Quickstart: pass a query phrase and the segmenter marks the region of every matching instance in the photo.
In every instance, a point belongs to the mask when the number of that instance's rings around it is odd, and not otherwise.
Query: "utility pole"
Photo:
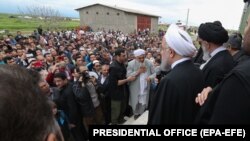
[[[189,7],[187,13],[186,26],[186,30],[188,26],[189,14],[189,9],[190,11]]]

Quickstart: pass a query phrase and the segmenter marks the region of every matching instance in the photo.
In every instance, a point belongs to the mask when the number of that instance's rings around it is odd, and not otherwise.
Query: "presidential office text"
[[[193,137],[197,137],[199,136],[200,138],[209,137],[215,137],[219,136],[224,137],[230,136],[239,137],[245,138],[246,133],[244,129],[154,129],[133,129],[129,128],[127,129],[93,129],[92,132],[92,136],[95,137],[101,137],[107,136],[105,137],[116,136],[120,136],[124,137],[129,136],[127,137],[146,136],[160,136],[179,137],[177,136],[184,137],[189,137],[187,136]]]

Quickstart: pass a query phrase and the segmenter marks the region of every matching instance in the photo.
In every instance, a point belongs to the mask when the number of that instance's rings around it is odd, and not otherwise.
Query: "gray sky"
[[[0,0],[0,13],[18,13],[18,8],[24,9],[28,6],[32,5],[33,6],[41,5],[42,6],[48,6],[59,11],[63,16],[74,17],[79,17],[79,14],[74,9],[91,4],[96,3],[102,3],[104,4],[127,8],[134,9],[154,14],[161,16],[160,22],[167,23],[174,23],[180,20],[184,23],[186,23],[188,9],[190,8],[188,25],[198,25],[204,22],[211,22],[216,20],[220,20],[225,28],[230,29],[238,29],[244,5],[243,0],[6,0]]]

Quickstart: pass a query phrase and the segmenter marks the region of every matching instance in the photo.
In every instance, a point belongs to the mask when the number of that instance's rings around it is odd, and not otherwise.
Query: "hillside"
[[[16,33],[17,30],[19,30],[25,33],[30,33],[34,31],[37,27],[43,23],[41,20],[32,18],[33,19],[18,18],[19,15],[11,14],[0,13],[0,31],[3,30],[7,30],[11,33]],[[73,27],[79,26],[80,21],[65,20],[60,23],[60,27],[57,28],[62,29],[68,29],[75,28]],[[43,24],[42,25],[44,28]]]

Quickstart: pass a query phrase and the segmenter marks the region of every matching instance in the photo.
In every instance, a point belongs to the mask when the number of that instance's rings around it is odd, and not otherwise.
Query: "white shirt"
[[[226,50],[226,48],[222,46],[221,46],[217,48],[210,54],[211,58],[217,54],[218,53],[222,51]]]
[[[103,75],[101,75],[101,83],[102,85],[105,81],[107,77]]]
[[[173,69],[176,65],[185,61],[190,60],[190,58],[183,58],[181,59],[176,61],[171,65],[171,69]]]

